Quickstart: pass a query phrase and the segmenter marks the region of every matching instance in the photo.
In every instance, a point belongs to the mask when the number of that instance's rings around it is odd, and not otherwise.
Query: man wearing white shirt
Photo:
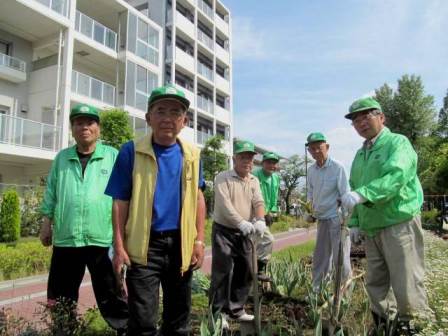
[[[313,289],[318,290],[326,276],[331,272],[333,265],[335,268],[338,260],[339,246],[341,237],[341,223],[337,211],[338,205],[338,201],[348,190],[348,184],[346,174],[342,165],[328,156],[329,145],[324,135],[320,132],[310,133],[307,139],[307,144],[308,150],[316,162],[309,168],[308,172],[307,199],[312,203],[313,211],[313,215],[308,217],[308,221],[318,220],[317,231],[316,246],[314,251],[312,272],[313,280]],[[343,280],[347,279],[351,272],[350,257],[350,240],[347,236],[344,242],[343,276]]]

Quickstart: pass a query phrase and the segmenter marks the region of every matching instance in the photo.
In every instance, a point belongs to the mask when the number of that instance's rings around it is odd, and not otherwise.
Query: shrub
[[[133,139],[133,132],[129,122],[129,118],[127,113],[123,110],[117,109],[113,109],[111,110],[107,110],[100,113],[101,131],[101,138],[105,144],[109,145],[117,149],[121,148],[121,145]]]
[[[48,271],[50,262],[51,250],[42,246],[39,241],[32,241],[30,242],[18,243],[14,245],[0,244],[0,280],[7,280],[44,273]]]
[[[42,222],[42,216],[40,213],[39,208],[42,202],[44,189],[40,187],[26,189],[22,197],[21,215],[21,237],[33,236],[37,236],[39,232]]]
[[[422,211],[421,215],[422,225],[425,229],[433,230],[438,228],[441,226],[438,222],[439,211],[435,208],[434,209],[427,211]]]
[[[20,237],[20,206],[19,197],[17,191],[13,189],[7,189],[3,194],[3,198],[0,211],[0,242],[10,242],[17,241]]]

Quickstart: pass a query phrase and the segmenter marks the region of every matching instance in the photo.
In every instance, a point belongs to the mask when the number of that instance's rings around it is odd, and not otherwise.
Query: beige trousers
[[[428,306],[426,293],[423,282],[424,276],[424,246],[420,215],[409,221],[386,228],[377,233],[375,237],[368,237],[365,242],[367,262],[366,288],[370,298],[372,310],[383,318],[393,318],[398,310],[401,320],[410,320],[414,314],[425,314]]]
[[[272,252],[273,247],[274,237],[270,231],[269,227],[266,227],[262,237],[257,236],[257,256],[258,260],[266,263],[270,260]]]

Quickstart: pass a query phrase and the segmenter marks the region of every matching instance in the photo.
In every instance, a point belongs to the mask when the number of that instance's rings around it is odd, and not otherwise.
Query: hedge
[[[16,190],[12,189],[8,189],[3,193],[2,202],[0,210],[0,242],[10,242],[17,241],[20,237],[20,203],[18,194]]]

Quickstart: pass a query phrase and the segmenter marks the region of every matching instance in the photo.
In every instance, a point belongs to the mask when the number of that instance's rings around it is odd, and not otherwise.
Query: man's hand
[[[306,219],[304,220],[308,223],[312,223],[316,222],[316,218],[309,214],[306,214],[304,219]]]
[[[201,268],[204,259],[204,255],[205,245],[202,241],[197,240],[194,244],[192,257],[191,258],[191,263],[192,269],[193,271],[198,269]]]
[[[243,236],[247,236],[255,232],[255,229],[252,223],[248,222],[250,221],[242,220],[237,226],[243,235]]]
[[[264,220],[259,219],[257,220],[256,220],[254,224],[254,228],[257,234],[262,238],[266,229],[266,224]]]
[[[52,231],[51,222],[49,218],[48,217],[44,217],[40,232],[40,236],[39,237],[41,242],[43,246],[50,246],[52,243]]]
[[[120,279],[123,267],[123,265],[127,265],[128,267],[132,266],[128,255],[124,248],[120,248],[118,249],[114,249],[114,251],[112,261],[114,271],[118,279]]]
[[[342,196],[341,201],[342,206],[346,211],[351,212],[356,205],[359,204],[363,203],[367,200],[366,199],[356,192],[352,191],[348,192]]]
[[[357,227],[354,227],[350,228],[350,239],[353,244],[357,244],[356,245],[361,243],[361,233],[359,228]]]

